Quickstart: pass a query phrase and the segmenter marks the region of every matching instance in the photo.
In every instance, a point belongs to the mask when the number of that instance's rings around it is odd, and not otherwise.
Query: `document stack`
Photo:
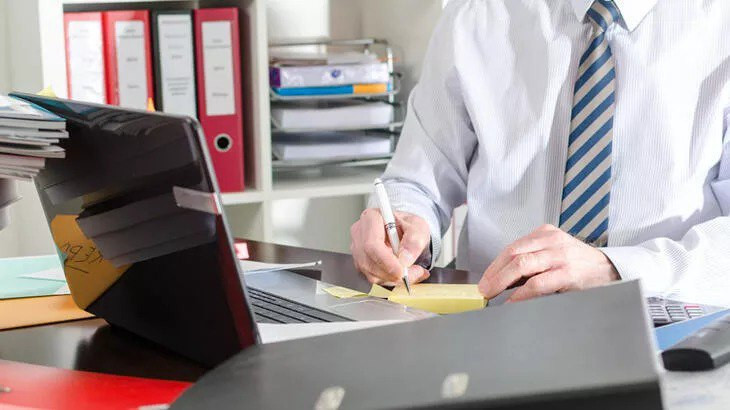
[[[351,165],[371,165],[373,161],[386,161],[392,154],[397,129],[401,124],[396,121],[395,76],[391,49],[385,41],[370,39],[337,41],[332,40],[308,43],[288,43],[272,45],[270,72],[271,100],[272,146],[275,167],[283,168],[320,166],[347,163]],[[382,59],[370,49],[378,44],[386,50]],[[295,52],[306,46],[305,52]],[[326,49],[326,52],[310,52]]]
[[[0,178],[31,181],[44,166],[47,158],[65,158],[64,149],[57,145],[61,139],[68,138],[65,119],[20,99],[8,96],[0,95]]]

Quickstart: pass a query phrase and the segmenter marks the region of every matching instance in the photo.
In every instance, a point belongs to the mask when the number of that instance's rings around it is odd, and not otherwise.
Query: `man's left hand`
[[[545,225],[508,246],[504,250],[487,269],[479,283],[479,289],[486,298],[492,298],[521,280],[527,280],[509,298],[507,302],[519,301],[553,293],[587,288],[602,285],[619,279],[619,275],[612,263],[600,250],[582,242],[552,225]]]

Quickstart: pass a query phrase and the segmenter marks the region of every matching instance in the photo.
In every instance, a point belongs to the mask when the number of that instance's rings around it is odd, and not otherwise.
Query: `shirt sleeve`
[[[719,277],[724,284],[730,281],[730,229],[730,132],[728,132],[728,123],[730,119],[730,109],[726,114],[722,157],[718,169],[718,177],[710,184],[723,215],[692,227],[679,241],[662,238],[653,239],[632,247],[610,247],[601,249],[612,262],[623,279],[631,279],[640,278],[644,289],[653,293],[664,293],[685,285],[709,288],[707,284]]]
[[[454,208],[464,203],[466,199],[466,188],[469,163],[475,151],[477,140],[463,98],[461,81],[455,63],[458,46],[454,33],[455,28],[465,23],[458,18],[464,11],[464,1],[450,1],[432,35],[424,60],[420,81],[409,96],[406,117],[396,151],[382,178],[394,209],[420,216],[428,222],[431,232],[431,257],[433,262],[441,252],[441,238],[447,228]],[[371,196],[368,206],[377,207],[377,200]]]

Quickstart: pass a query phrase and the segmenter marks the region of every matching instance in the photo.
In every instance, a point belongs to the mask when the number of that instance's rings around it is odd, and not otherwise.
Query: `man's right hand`
[[[356,268],[372,283],[388,285],[395,285],[401,282],[403,269],[407,266],[410,283],[417,283],[429,277],[429,271],[414,263],[430,243],[430,231],[427,222],[422,218],[413,214],[395,211],[396,225],[401,239],[399,252],[397,257],[393,254],[385,229],[385,224],[379,209],[369,208],[362,213],[360,218],[351,228],[351,250]]]

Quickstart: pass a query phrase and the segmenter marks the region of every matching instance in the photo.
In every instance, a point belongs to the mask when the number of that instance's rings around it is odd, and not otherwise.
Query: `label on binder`
[[[161,71],[161,78],[157,81],[161,81],[162,101],[164,102],[163,111],[169,113],[185,115],[192,117],[196,117],[195,79],[194,75],[192,17],[188,14],[162,14],[156,17],[159,30],[159,47]]]
[[[68,22],[68,40],[70,97],[76,100],[102,104],[106,103],[106,97],[103,54],[102,49],[102,33],[101,22],[97,20],[79,21]]]
[[[143,22],[138,20],[115,21],[115,33],[117,49],[117,60],[119,105],[123,107],[145,110],[147,106],[147,100],[148,96],[146,70],[147,65],[145,53],[145,26]]]
[[[203,56],[205,87],[206,111],[207,116],[228,115],[235,114],[234,85],[231,37],[231,23],[227,21],[202,22]]]

